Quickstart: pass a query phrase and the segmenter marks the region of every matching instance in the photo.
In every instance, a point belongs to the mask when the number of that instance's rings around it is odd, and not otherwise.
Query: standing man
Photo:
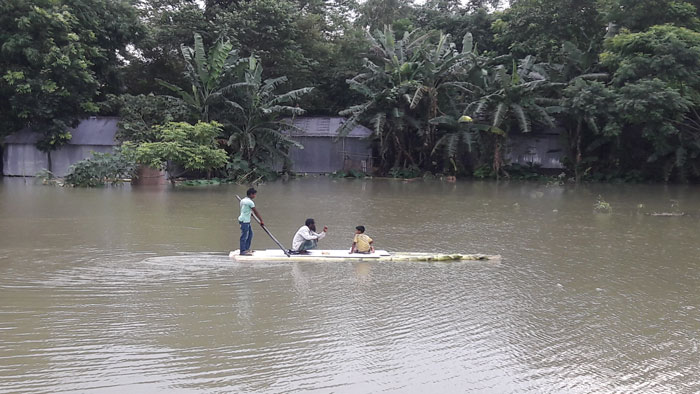
[[[247,190],[245,198],[241,199],[240,204],[240,214],[238,218],[241,230],[240,245],[240,255],[252,255],[253,253],[250,249],[253,236],[251,225],[251,211],[260,221],[260,225],[263,226],[264,224],[260,215],[256,209],[253,200],[256,197],[257,191],[252,187]]]
[[[292,245],[292,253],[301,254],[309,254],[308,250],[315,248],[317,246],[317,242],[325,237],[327,233],[328,227],[324,226],[322,233],[316,233],[315,221],[311,218],[305,220],[305,225],[299,228],[293,238]]]

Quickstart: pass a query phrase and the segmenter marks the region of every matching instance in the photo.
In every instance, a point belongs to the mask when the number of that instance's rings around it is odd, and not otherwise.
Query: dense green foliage
[[[601,17],[594,1],[568,0],[517,0],[511,9],[499,15],[497,20],[493,22],[494,45],[499,52],[506,53],[511,52],[516,58],[534,54],[540,61],[561,62],[561,50],[562,42],[569,41],[579,48],[600,47],[601,40],[605,33],[605,22]]]
[[[193,125],[185,122],[169,122],[164,125],[154,126],[155,142],[143,142],[136,144],[129,142],[123,144],[123,154],[136,163],[148,166],[167,170],[171,181],[180,175],[175,171],[199,171],[208,172],[225,166],[227,162],[227,156],[225,151],[217,146],[215,137],[221,133],[221,125],[215,122],[206,123],[200,122]]]
[[[179,102],[192,110],[193,117],[207,123],[211,118],[217,120],[224,127],[217,137],[226,138],[232,154],[228,169],[228,175],[243,182],[248,176],[263,174],[263,178],[269,178],[277,162],[286,158],[289,147],[294,145],[303,147],[282,133],[284,128],[291,129],[291,125],[282,121],[281,116],[292,116],[304,114],[304,110],[294,105],[306,94],[310,92],[312,88],[295,89],[285,93],[276,93],[280,86],[287,82],[287,78],[283,76],[275,78],[263,79],[263,66],[254,55],[241,60],[229,41],[219,39],[206,55],[201,36],[195,33],[195,42],[194,49],[183,45],[182,53],[186,63],[186,76],[191,85],[189,91],[164,81],[158,82],[179,95]]]
[[[700,102],[700,33],[685,28],[668,25],[652,27],[644,32],[619,34],[606,42],[606,50],[600,57],[613,73],[612,84],[618,95],[615,105],[618,115],[613,121],[618,123],[619,134],[638,141],[642,140],[648,147],[618,154],[624,170],[635,168],[640,160],[651,165],[646,171],[667,181],[674,173],[679,180],[700,176],[700,164],[697,160],[700,154],[700,117],[696,110]]]
[[[125,0],[106,1],[96,0],[13,0],[0,3],[0,137],[24,126],[30,125],[45,135],[38,145],[41,150],[52,151],[70,139],[67,128],[76,125],[79,119],[98,112],[97,102],[107,93],[120,91],[119,75],[122,71],[124,57],[129,55],[126,46],[137,41],[142,28],[133,4]]]
[[[195,121],[196,117],[192,113],[190,108],[182,102],[169,96],[155,95],[139,95],[124,94],[110,96],[105,105],[105,109],[119,116],[118,131],[116,139],[122,142],[128,141],[135,142],[153,142],[156,138],[153,126],[164,124],[173,121]]]
[[[69,174],[64,179],[66,185],[81,187],[93,187],[117,183],[124,179],[133,177],[135,170],[135,166],[132,161],[128,159],[118,150],[112,153],[103,153],[93,152],[92,157],[80,161],[71,166]]]
[[[173,160],[186,169],[225,176],[247,182],[273,175],[294,142],[281,133],[284,118],[301,114],[349,116],[342,132],[359,123],[372,129],[379,171],[384,174],[422,174],[426,172],[484,177],[518,176],[522,169],[507,162],[506,142],[515,133],[535,132],[554,128],[561,131],[567,175],[576,179],[700,181],[700,0],[469,0],[430,0],[423,2],[384,0],[205,0],[17,0],[0,4],[0,136],[30,125],[45,133],[39,148],[49,152],[71,138],[65,130],[85,115],[100,113],[121,116],[119,139],[145,148],[138,160],[159,165]],[[165,152],[171,137],[191,155],[187,157]],[[205,143],[186,130],[204,127],[211,131]],[[193,155],[194,145],[209,148]]]
[[[189,89],[184,89],[174,84],[159,80],[160,84],[178,94],[183,103],[191,108],[197,118],[204,122],[209,122],[211,117],[210,108],[220,102],[230,103],[225,97],[225,93],[236,88],[238,84],[225,84],[226,78],[239,62],[237,55],[230,41],[221,39],[212,47],[208,55],[205,51],[201,35],[194,33],[194,49],[183,45],[181,49],[186,67],[185,75],[190,84]]]

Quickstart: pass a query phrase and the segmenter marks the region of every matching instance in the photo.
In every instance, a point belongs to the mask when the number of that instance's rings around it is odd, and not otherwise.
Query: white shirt
[[[301,227],[296,233],[293,238],[292,245],[292,250],[299,250],[303,243],[308,240],[321,240],[326,236],[326,232],[317,233],[311,230],[305,225]]]

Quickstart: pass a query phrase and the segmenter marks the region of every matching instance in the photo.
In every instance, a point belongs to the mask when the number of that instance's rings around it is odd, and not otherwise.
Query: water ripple
[[[684,376],[664,354],[678,347],[675,341],[660,341],[649,347],[643,337],[630,337],[628,342],[649,349],[643,382],[637,374],[620,375],[619,369],[600,369],[592,365],[615,365],[622,350],[611,352],[585,346],[592,338],[590,330],[607,330],[607,326],[588,325],[607,304],[595,301],[601,292],[579,293],[574,303],[588,302],[592,309],[560,318],[562,307],[553,304],[569,302],[552,295],[545,304],[524,295],[514,301],[508,285],[484,286],[484,280],[498,281],[501,272],[474,265],[372,264],[360,273],[352,264],[323,267],[302,264],[292,267],[284,265],[243,266],[232,263],[224,257],[208,255],[182,255],[116,263],[108,258],[90,259],[36,281],[2,287],[10,302],[3,308],[0,380],[7,392],[118,391],[130,386],[132,391],[349,392],[365,391],[384,392],[465,391],[479,392],[538,391],[547,386],[554,392],[628,391],[664,391]],[[21,300],[11,294],[45,297],[49,294],[42,309],[19,308]],[[635,294],[623,294],[621,300],[633,299]],[[578,365],[578,369],[570,370],[565,365]]]

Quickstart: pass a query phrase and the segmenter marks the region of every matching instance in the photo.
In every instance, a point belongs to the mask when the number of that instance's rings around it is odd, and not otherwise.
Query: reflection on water
[[[256,202],[269,228],[285,244],[308,216],[331,229],[321,244],[327,248],[349,248],[355,225],[363,224],[379,248],[397,251],[477,252],[504,255],[503,262],[421,263],[234,263],[225,256],[238,240],[236,193],[244,193],[243,185],[171,190],[118,188],[88,190],[35,186],[16,179],[5,179],[0,186],[0,392],[327,392],[350,393],[381,392],[630,392],[698,392],[700,312],[699,188],[682,186],[622,186],[550,187],[532,184],[459,183],[340,180],[314,178],[260,186]],[[592,208],[599,194],[613,206],[613,214],[595,214]],[[257,227],[253,244],[256,249],[276,247]],[[655,217],[648,212],[686,211],[682,217]]]

